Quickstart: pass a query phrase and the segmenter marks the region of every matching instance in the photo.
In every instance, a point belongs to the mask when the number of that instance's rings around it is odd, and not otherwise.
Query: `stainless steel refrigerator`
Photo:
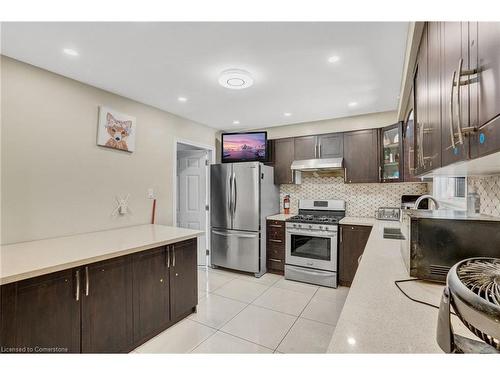
[[[279,212],[279,187],[274,184],[273,168],[257,162],[246,162],[244,163],[228,163],[212,165],[210,178],[211,212],[211,264],[214,268],[218,266],[241,271],[254,273],[257,278],[266,273],[266,217]]]

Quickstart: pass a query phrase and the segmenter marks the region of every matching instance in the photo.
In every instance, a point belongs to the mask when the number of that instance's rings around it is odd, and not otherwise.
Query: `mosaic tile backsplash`
[[[290,194],[291,208],[291,213],[298,213],[298,199],[341,199],[346,201],[346,216],[369,217],[374,217],[376,208],[383,207],[400,207],[402,194],[424,194],[428,192],[428,187],[426,183],[394,183],[346,184],[342,177],[328,177],[320,176],[316,177],[312,176],[303,176],[301,185],[293,185],[285,184],[280,186],[280,211],[283,212],[283,199],[286,194]]]
[[[474,188],[480,197],[480,206],[482,214],[490,215],[500,217],[500,174],[495,176],[473,177],[468,177],[468,189]]]

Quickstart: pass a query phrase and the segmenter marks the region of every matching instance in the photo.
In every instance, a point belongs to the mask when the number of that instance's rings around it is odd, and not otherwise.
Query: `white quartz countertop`
[[[202,231],[159,225],[148,224],[123,228],[41,240],[18,243],[0,246],[0,284],[5,284],[95,262],[181,241],[199,236],[204,233]]]
[[[271,220],[275,220],[284,221],[296,215],[297,214],[290,214],[278,213],[280,214],[270,215],[272,216],[267,216],[267,219]]]
[[[380,221],[373,219],[373,227],[371,233],[329,346],[328,352],[339,353],[442,353],[436,341],[436,333],[438,310],[412,301],[403,295],[397,288],[393,281],[410,278],[403,261],[400,250],[400,240],[383,239],[383,227],[399,227],[399,222]],[[413,281],[400,284],[407,294],[414,298],[438,305],[444,285],[419,281]],[[454,316],[452,321],[457,333],[475,338]],[[356,225],[366,221],[358,221],[347,218],[346,223]]]

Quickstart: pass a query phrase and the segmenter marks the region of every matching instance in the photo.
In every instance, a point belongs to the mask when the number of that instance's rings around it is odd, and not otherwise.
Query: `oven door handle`
[[[330,232],[327,234],[321,234],[309,232],[301,232],[291,231],[287,231],[287,234],[292,235],[310,236],[313,237],[323,237],[332,238],[337,237],[337,232]]]

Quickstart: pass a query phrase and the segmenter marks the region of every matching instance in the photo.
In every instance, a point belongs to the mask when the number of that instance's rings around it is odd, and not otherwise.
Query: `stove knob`
[[[298,228],[302,228],[301,224],[298,224]]]
[[[330,228],[326,226],[324,227],[325,231],[328,231]]]
[[[321,231],[323,228],[323,226],[320,225],[319,228]],[[326,227],[325,228],[326,230]]]
[[[296,228],[298,226],[295,224],[293,224],[293,228]]]
[[[311,225],[309,225],[309,229],[312,229],[314,227]]]

